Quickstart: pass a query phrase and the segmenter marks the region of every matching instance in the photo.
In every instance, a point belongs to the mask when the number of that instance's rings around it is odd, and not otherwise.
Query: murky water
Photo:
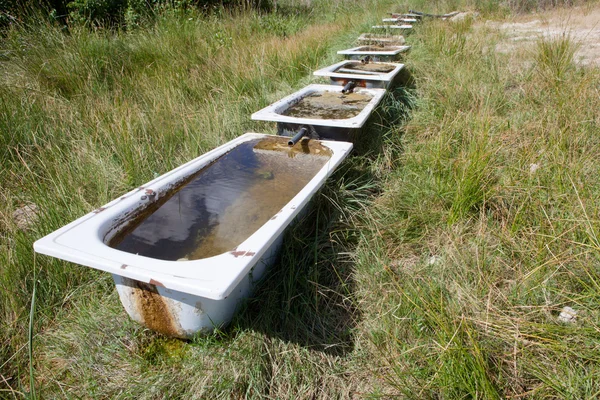
[[[348,70],[353,70],[370,72],[381,73],[387,73],[395,69],[395,66],[391,64],[377,63],[368,63],[364,64],[360,62],[355,62],[349,63],[344,64],[342,68]]]
[[[346,119],[351,118],[359,114],[370,101],[373,95],[365,93],[355,93],[343,94],[340,92],[332,92],[327,91],[321,92],[313,93],[303,98],[297,103],[285,110],[284,115],[302,118],[327,119]]]
[[[363,46],[356,50],[361,51],[372,52],[379,51],[393,51],[397,50],[397,47],[389,46],[377,46],[373,45],[371,46]]]
[[[400,45],[405,43],[405,38],[401,35],[378,34],[372,33],[362,34],[359,38],[359,40],[372,42],[368,44],[370,44],[379,42],[384,41],[388,44],[396,44]]]
[[[201,259],[221,254],[233,250],[270,219],[302,189],[331,157],[331,151],[315,141],[302,141],[291,148],[287,146],[288,138],[275,137],[246,142],[236,147],[190,178],[133,221],[110,241],[109,246],[127,252],[164,260]]]

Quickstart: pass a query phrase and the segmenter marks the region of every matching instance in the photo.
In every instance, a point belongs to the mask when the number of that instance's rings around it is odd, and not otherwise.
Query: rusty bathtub
[[[187,338],[199,331],[207,331],[228,324],[240,300],[248,296],[269,265],[273,263],[282,242],[282,234],[321,186],[352,149],[351,143],[305,140],[295,146],[316,146],[328,154],[305,180],[286,191],[290,195],[277,205],[269,204],[272,210],[262,214],[251,230],[244,233],[226,231],[236,228],[225,227],[221,233],[216,232],[214,216],[207,216],[198,211],[198,221],[207,221],[206,228],[198,229],[191,223],[189,214],[174,214],[171,221],[158,211],[175,201],[173,210],[187,207],[183,190],[195,176],[202,177],[218,166],[220,160],[224,160],[243,147],[250,151],[239,160],[240,168],[229,174],[244,174],[246,166],[257,164],[253,154],[271,150],[257,150],[258,143],[275,138],[285,143],[279,147],[285,149],[288,139],[271,135],[247,133],[135,189],[35,242],[34,247],[36,252],[111,273],[115,281],[121,302],[131,318],[151,329],[170,336]],[[210,194],[211,198],[191,203],[190,213],[211,203],[212,209],[218,209],[235,221],[244,214],[240,207],[239,198],[246,196],[251,205],[261,190],[253,190],[248,196],[249,188],[236,189],[229,205],[218,199],[219,190],[205,187],[215,181],[207,178],[197,184],[197,189]],[[195,239],[194,247],[212,240],[209,250],[188,250],[189,241],[168,241],[182,232],[193,238],[203,235],[203,239]],[[252,173],[266,184],[276,184],[278,168]],[[298,156],[284,155],[286,159],[295,160],[302,156],[303,150],[298,150]],[[123,247],[128,238],[134,243],[129,247]],[[162,243],[164,247],[157,250],[156,243]],[[181,256],[184,252],[195,256]]]

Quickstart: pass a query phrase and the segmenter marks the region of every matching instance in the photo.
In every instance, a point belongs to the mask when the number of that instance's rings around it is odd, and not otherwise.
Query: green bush
[[[97,24],[111,22],[119,22],[124,14],[124,12],[127,7],[127,0],[76,0],[68,3],[67,6],[70,11],[69,15],[73,21],[85,23],[87,22]]]
[[[8,25],[12,22],[16,20],[17,12],[17,4],[16,0],[0,0],[0,28]]]

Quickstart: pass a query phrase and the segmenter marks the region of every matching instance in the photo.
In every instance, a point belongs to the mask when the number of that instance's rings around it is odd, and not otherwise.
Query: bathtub
[[[374,25],[370,28],[375,29],[394,30],[410,30],[414,27],[413,26],[409,24],[405,24],[401,25]]]
[[[386,45],[404,45],[406,42],[404,36],[400,35],[377,34],[375,33],[362,33],[357,39],[357,41],[365,43],[378,43]]]
[[[256,120],[277,122],[278,134],[286,136],[292,136],[305,126],[312,136],[321,139],[347,141],[353,141],[359,133],[387,91],[383,89],[375,89],[357,88],[353,92],[370,94],[372,97],[367,105],[355,116],[350,118],[328,119],[321,119],[306,117],[297,117],[284,114],[287,110],[306,97],[315,93],[336,92],[341,94],[343,87],[334,85],[311,84],[296,92],[252,114],[251,119]]]
[[[355,60],[359,60],[366,56],[370,56],[373,61],[388,62],[392,62],[398,60],[402,55],[410,50],[411,46],[403,45],[389,45],[380,50],[369,50],[369,48],[373,46],[366,45],[343,50],[337,52],[337,54],[345,56],[346,59]]]
[[[418,22],[417,19],[413,18],[397,17],[399,18],[384,18],[383,17],[382,22],[387,23],[396,23],[400,22],[404,23],[408,23],[410,24]]]
[[[352,72],[343,68],[346,66],[359,63],[356,61],[350,60],[346,60],[313,72],[315,76],[329,77],[332,84],[343,85],[350,80],[365,82],[359,86],[370,88],[381,88],[386,89],[391,86],[400,71],[404,68],[404,64],[387,62],[388,63],[374,62],[368,62],[373,65],[385,64],[394,67],[390,72],[376,72],[368,73]]]
[[[121,302],[131,318],[151,329],[173,337],[187,338],[200,331],[208,331],[228,324],[241,300],[250,295],[255,285],[275,259],[280,247],[285,230],[351,150],[353,144],[342,142],[320,142],[331,154],[325,163],[296,195],[267,221],[237,246],[217,255],[202,259],[172,261],[140,255],[110,247],[108,243],[139,214],[166,198],[180,183],[211,166],[214,162],[245,143],[264,138],[277,138],[276,136],[253,133],[247,133],[139,187],[40,239],[33,244],[36,252],[107,272],[112,274]]]
[[[390,13],[390,15],[394,18],[403,18],[420,19],[418,20],[422,19],[423,16],[421,14],[407,13]]]

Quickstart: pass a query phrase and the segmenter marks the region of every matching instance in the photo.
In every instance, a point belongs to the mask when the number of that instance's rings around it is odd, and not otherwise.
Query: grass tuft
[[[574,55],[578,48],[574,41],[567,33],[563,33],[562,35],[556,38],[539,40],[537,44],[537,53],[536,60],[541,75],[545,76],[549,83],[559,84],[565,82],[568,78],[569,72],[575,69]]]

